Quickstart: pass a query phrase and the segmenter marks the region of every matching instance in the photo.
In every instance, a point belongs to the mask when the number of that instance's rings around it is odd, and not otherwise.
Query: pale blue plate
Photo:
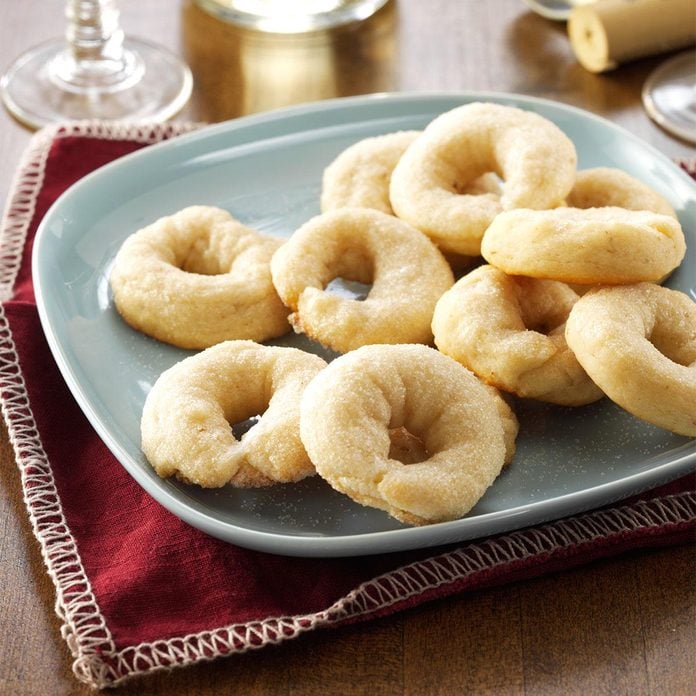
[[[128,235],[158,218],[191,204],[220,205],[251,227],[286,236],[317,212],[322,171],[342,149],[361,138],[397,130],[422,128],[436,115],[470,100],[493,101],[533,110],[558,124],[576,144],[581,168],[603,165],[622,168],[662,193],[677,209],[689,243],[688,257],[667,284],[696,296],[696,184],[673,163],[638,138],[595,116],[560,104],[520,96],[473,94],[381,95],[323,102],[254,116],[206,128],[127,156],[82,179],[56,202],[42,222],[34,245],[33,270],[39,312],[51,349],[69,387],[96,431],[135,480],[172,513],[210,534],[239,545],[286,555],[327,556],[370,554],[437,545],[499,533],[606,504],[687,473],[696,462],[696,443],[639,421],[607,401],[583,408],[569,409],[526,403],[519,408],[521,427],[516,458],[465,519],[419,528],[405,528],[380,511],[361,507],[317,479],[255,491],[225,488],[211,492],[156,476],[139,449],[139,422],[144,398],[160,373],[187,354],[131,330],[116,314],[106,278],[115,253]],[[312,349],[292,335],[284,341]]]

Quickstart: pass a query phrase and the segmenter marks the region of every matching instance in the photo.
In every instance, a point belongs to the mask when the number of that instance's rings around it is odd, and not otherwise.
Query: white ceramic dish
[[[696,296],[696,184],[673,163],[638,138],[595,116],[557,103],[513,95],[471,94],[379,95],[324,102],[238,119],[155,145],[110,164],[77,183],[57,201],[42,221],[34,246],[33,269],[38,306],[45,333],[64,378],[96,431],[134,479],[171,512],[210,534],[242,546],[288,555],[327,556],[370,554],[439,545],[504,532],[607,504],[688,472],[696,460],[696,442],[641,422],[607,401],[583,408],[567,409],[528,403],[519,409],[521,427],[516,458],[466,518],[420,528],[404,527],[380,511],[358,506],[316,478],[296,484],[257,490],[205,490],[156,477],[139,449],[139,421],[144,398],[159,374],[187,354],[129,329],[114,310],[107,275],[115,253],[128,235],[153,220],[191,204],[218,205],[258,230],[286,236],[317,212],[322,170],[343,149],[360,138],[401,129],[423,128],[435,115],[469,101],[494,101],[535,111],[557,123],[577,145],[580,167],[617,166],[640,178],[668,198],[678,212],[687,236],[687,258],[667,284]],[[280,341],[312,350],[310,343],[291,335]]]

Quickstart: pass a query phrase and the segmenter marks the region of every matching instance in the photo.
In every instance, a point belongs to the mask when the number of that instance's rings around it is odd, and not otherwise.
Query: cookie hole
[[[355,301],[364,301],[367,297],[373,285],[339,277],[336,277],[325,286],[325,291],[331,294]]]
[[[534,331],[548,336],[553,333],[558,326],[555,322],[552,323],[540,318],[534,321],[523,318],[523,322],[527,330]]]
[[[657,326],[648,339],[659,352],[669,360],[676,364],[686,367],[690,367],[696,360],[696,353],[692,350],[688,350],[688,341],[684,341],[682,337],[676,336],[669,326],[666,330],[660,330]]]
[[[428,459],[430,455],[421,439],[407,430],[404,426],[396,428],[390,428],[389,433],[390,441],[389,458],[400,462],[407,465],[423,462]]]
[[[261,420],[261,415],[258,414],[241,421],[230,424],[231,429],[234,436],[238,441],[255,426]]]
[[[558,287],[546,281],[521,277],[516,277],[514,281],[518,305],[519,316],[526,329],[548,336],[564,331],[564,326],[570,309],[569,304],[569,298],[559,292]]]
[[[199,275],[210,276],[221,275],[225,272],[218,268],[214,268],[210,266],[206,266],[199,263],[192,263],[187,260],[185,260],[183,264],[179,267],[183,272]]]
[[[219,255],[219,249],[213,248],[207,240],[203,239],[197,239],[190,247],[183,256],[178,259],[177,267],[183,271],[189,273],[208,276],[221,275],[229,272],[229,267],[223,267]]]
[[[563,323],[563,319],[559,322],[557,316],[550,316],[546,313],[540,313],[538,308],[526,306],[528,303],[522,299],[519,304],[520,318],[524,325],[525,329],[546,335],[550,334]]]
[[[504,180],[494,172],[487,172],[472,180],[463,182],[459,181],[454,181],[452,185],[452,189],[455,193],[469,195],[481,195],[490,194],[501,195],[504,189]]]

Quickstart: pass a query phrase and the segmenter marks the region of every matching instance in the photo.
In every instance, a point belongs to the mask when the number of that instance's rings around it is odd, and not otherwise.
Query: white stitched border
[[[114,140],[128,140],[140,143],[152,143],[199,128],[201,124],[189,123],[172,123],[144,124],[110,123],[88,120],[48,126],[34,135],[24,153],[11,186],[10,193],[0,224],[0,302],[10,299],[21,263],[24,246],[29,227],[34,215],[37,197],[43,183],[46,163],[52,142],[56,139],[77,136]]]
[[[481,571],[536,557],[545,557],[597,539],[692,521],[696,515],[696,494],[690,492],[608,510],[601,510],[490,540],[475,542],[451,552],[406,565],[364,583],[323,611],[299,616],[269,618],[141,644],[117,650],[86,575],[74,539],[66,523],[52,473],[32,412],[7,318],[0,305],[0,384],[3,414],[21,474],[24,497],[34,534],[39,542],[46,567],[57,591],[56,610],[63,623],[61,631],[74,657],[73,670],[79,680],[96,687],[115,685],[133,676],[251,650],[296,637],[301,633],[379,611],[423,592],[459,581]],[[197,128],[197,124],[172,123],[149,125],[111,124],[91,121],[50,127],[34,136],[20,164],[0,229],[0,300],[10,299],[44,174],[49,148],[55,138],[74,136],[153,142]]]
[[[129,647],[110,655],[101,654],[99,668],[103,670],[107,661],[112,685],[120,683],[134,675],[168,669],[279,643],[320,627],[333,625],[387,608],[429,590],[460,581],[477,573],[515,562],[520,563],[535,557],[547,558],[578,545],[588,544],[599,538],[617,537],[629,533],[693,521],[696,514],[696,493],[688,492],[656,500],[646,501],[616,509],[602,510],[539,527],[512,533],[497,539],[473,543],[451,552],[403,566],[364,583],[326,609],[317,613],[285,617],[270,617],[263,620],[231,625],[182,637],[144,643]],[[85,656],[85,662],[94,660],[94,656]]]
[[[75,541],[66,523],[50,465],[31,411],[29,400],[10,328],[2,305],[0,305],[0,404],[21,477],[24,499],[34,534],[39,542],[45,564],[56,589],[56,612],[63,623],[61,633],[75,659],[73,669],[80,680],[102,687],[110,681],[109,670],[93,657],[100,651],[115,653],[115,646],[103,616],[98,606],[78,553]],[[46,164],[51,145],[56,138],[84,136],[106,139],[123,139],[146,143],[154,142],[195,129],[198,125],[172,123],[132,126],[89,121],[49,126],[33,136],[20,162],[0,225],[0,303],[10,299],[21,263],[28,231],[34,216],[37,198],[43,184]],[[86,673],[82,667],[86,660],[90,666]]]
[[[20,471],[24,497],[33,531],[40,544],[42,555],[50,576],[56,588],[56,611],[63,622],[61,632],[75,658],[87,654],[94,654],[96,650],[114,651],[115,647],[103,617],[97,605],[78,553],[75,541],[66,523],[50,465],[42,445],[40,436],[31,410],[27,392],[4,307],[0,304],[0,381],[2,414],[7,425],[9,437]]]
[[[47,133],[40,132],[31,141],[21,160],[16,174],[11,186],[11,193],[0,224],[0,301],[5,301],[11,297],[15,281],[21,262],[23,248],[29,226],[33,217],[37,195],[42,185],[46,159],[48,155],[50,140]]]

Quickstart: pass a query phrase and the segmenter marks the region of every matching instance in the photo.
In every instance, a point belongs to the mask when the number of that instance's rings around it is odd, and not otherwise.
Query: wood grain
[[[415,694],[431,693],[445,695],[465,692],[469,685],[475,685],[476,693],[514,696],[524,693],[524,645],[522,639],[519,587],[514,586],[475,594],[452,601],[440,602],[434,606],[414,611],[404,623],[404,668],[405,682],[408,686],[404,693]]]
[[[572,571],[453,598],[370,623],[307,635],[284,645],[132,681],[119,689],[121,694],[243,694],[247,695],[380,694],[619,694],[667,696],[696,693],[692,656],[696,637],[696,561],[692,547],[634,553]],[[590,75],[575,63],[562,26],[531,14],[519,0],[403,0],[391,3],[365,24],[311,37],[265,37],[238,30],[212,19],[191,2],[121,0],[122,22],[127,33],[149,37],[186,57],[195,72],[195,97],[178,119],[216,121],[297,102],[378,91],[434,91],[479,90],[514,92],[547,97],[594,111],[626,127],[670,156],[694,156],[696,151],[657,128],[642,110],[639,97],[642,81],[661,58],[645,59],[604,76]],[[55,594],[26,518],[17,469],[3,427],[0,439],[0,642],[0,694],[78,695],[92,693],[72,677],[70,656],[53,609]],[[60,3],[1,2],[0,7],[0,65],[6,65],[23,50],[61,31]],[[0,197],[4,200],[30,134],[5,113],[0,113]]]

